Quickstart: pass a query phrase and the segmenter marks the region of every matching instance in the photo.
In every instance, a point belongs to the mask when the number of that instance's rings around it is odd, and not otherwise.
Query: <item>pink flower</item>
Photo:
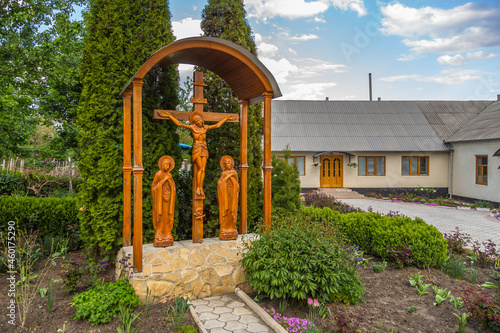
[[[310,306],[311,304],[312,306],[313,302],[312,298],[308,298],[308,299],[307,301]]]
[[[314,299],[314,305],[315,307],[319,306],[319,301],[316,299]]]

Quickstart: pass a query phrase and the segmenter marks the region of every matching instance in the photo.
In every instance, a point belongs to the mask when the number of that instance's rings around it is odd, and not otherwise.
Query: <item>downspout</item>
[[[454,150],[450,143],[445,143],[445,144],[450,150],[450,173],[449,171],[450,176],[449,183],[449,198],[452,199],[453,193],[453,156]]]

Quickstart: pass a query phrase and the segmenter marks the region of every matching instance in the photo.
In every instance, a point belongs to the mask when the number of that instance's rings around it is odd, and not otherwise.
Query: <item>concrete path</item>
[[[443,233],[454,233],[455,227],[459,227],[461,231],[470,235],[473,241],[486,242],[489,238],[500,248],[500,222],[494,218],[489,216],[488,212],[477,211],[473,210],[469,211],[459,210],[454,207],[444,207],[428,206],[419,204],[392,202],[387,200],[383,200],[364,198],[366,199],[340,199],[341,201],[353,206],[366,210],[371,206],[373,210],[385,214],[392,210],[413,218],[418,217],[422,218],[425,222],[434,226]]]
[[[213,296],[201,299],[191,301],[194,311],[198,316],[203,328],[209,333],[225,333],[229,332],[242,333],[270,333],[275,331],[264,323],[242,299],[235,294],[228,294],[220,296]]]

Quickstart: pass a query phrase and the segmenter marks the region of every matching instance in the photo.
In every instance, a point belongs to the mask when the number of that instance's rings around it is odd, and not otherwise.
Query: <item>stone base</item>
[[[134,273],[130,271],[123,273],[127,275],[131,284],[142,301],[144,301],[148,287],[151,294],[157,296],[157,301],[186,296],[190,299],[200,298],[234,292],[236,287],[248,292],[253,292],[252,288],[245,279],[244,272],[239,262],[243,248],[242,243],[252,241],[257,236],[253,234],[238,235],[237,240],[223,241],[216,238],[206,239],[200,244],[194,243],[190,240],[175,242],[173,246],[165,248],[158,248],[150,244],[143,245],[143,273]],[[117,260],[121,260],[129,255],[129,264],[132,265],[132,256],[133,246],[123,248],[118,252]],[[118,264],[116,270],[117,277],[123,274]]]

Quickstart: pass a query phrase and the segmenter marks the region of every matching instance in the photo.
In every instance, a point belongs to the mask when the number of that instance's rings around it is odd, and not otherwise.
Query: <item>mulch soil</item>
[[[9,282],[6,274],[0,274],[0,303],[3,309],[0,321],[0,332],[44,332],[52,333],[61,332],[64,324],[66,333],[106,333],[111,332],[116,333],[121,322],[118,316],[106,324],[93,326],[86,320],[72,318],[77,311],[71,305],[72,299],[76,294],[88,290],[89,276],[84,276],[73,293],[60,289],[61,285],[56,283],[54,292],[55,298],[51,312],[49,313],[46,306],[46,298],[42,298],[39,293],[36,294],[30,307],[25,325],[21,329],[19,320],[17,316],[15,326],[8,323],[6,306],[11,302],[8,296]],[[174,304],[174,300],[156,303],[150,307],[148,319],[144,316],[145,305],[139,305],[134,313],[140,315],[134,323],[133,328],[140,322],[140,332],[175,332],[174,324],[165,320],[165,310]],[[49,281],[61,279],[60,268],[64,261],[58,259],[58,265],[50,269],[43,282],[42,287],[47,287]],[[99,277],[103,278],[105,282],[115,281],[115,265],[109,265],[104,272],[100,273]],[[65,260],[81,259],[81,251],[73,251],[66,256]],[[197,328],[189,310],[182,325],[192,325]],[[44,266],[44,260],[37,263],[35,272],[41,272]]]
[[[468,284],[469,274],[465,274],[462,280],[455,280],[440,270],[436,269],[419,269],[415,267],[406,267],[401,269],[393,268],[389,262],[386,270],[379,273],[373,272],[369,263],[367,268],[357,268],[366,291],[363,301],[355,305],[346,305],[340,302],[328,304],[328,308],[336,308],[344,313],[351,313],[359,325],[362,332],[413,332],[422,333],[457,332],[458,319],[453,313],[459,314],[466,312],[465,308],[458,310],[451,305],[448,300],[434,307],[435,297],[431,287],[427,290],[429,293],[420,297],[417,293],[416,288],[411,286],[409,282],[410,274],[422,273],[424,283],[431,283],[441,288],[447,288],[455,297],[459,297],[458,286]],[[287,317],[305,318],[309,312],[307,303],[288,305],[283,315]],[[479,285],[492,280],[489,276],[493,270],[479,268],[478,278],[475,285]],[[480,328],[479,323],[469,318],[465,332],[494,332],[490,329],[485,330]],[[262,307],[278,309],[280,300],[266,298],[258,302]],[[379,258],[373,256],[370,262],[378,264],[383,261]],[[409,313],[408,308],[416,305],[416,311]],[[485,292],[494,294],[493,290],[484,288]],[[325,319],[330,322],[335,320],[333,316]]]

